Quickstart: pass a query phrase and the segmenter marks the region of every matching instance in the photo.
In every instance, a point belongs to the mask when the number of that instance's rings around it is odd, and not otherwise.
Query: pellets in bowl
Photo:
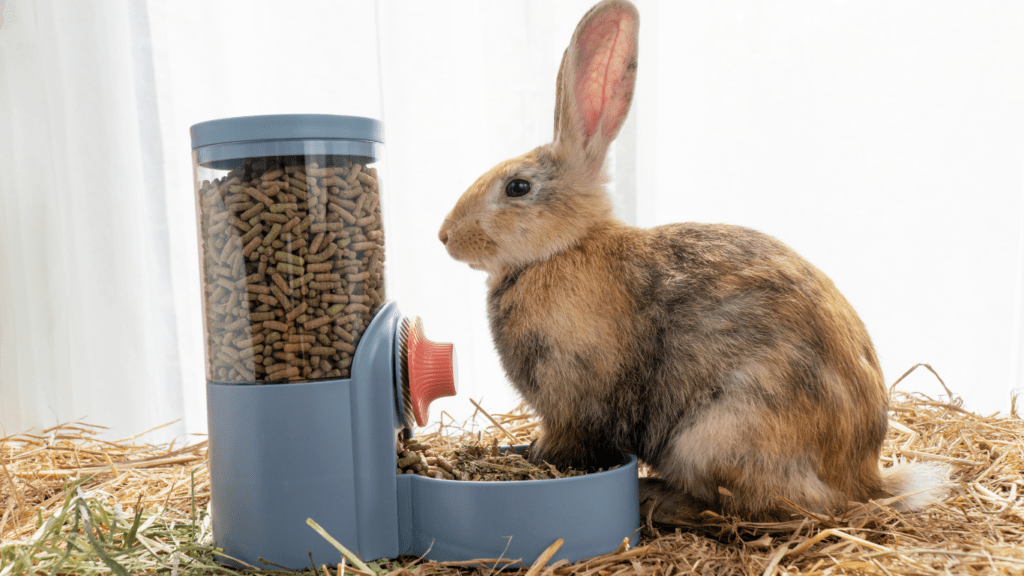
[[[514,481],[568,478],[586,475],[588,471],[572,469],[561,470],[548,463],[537,465],[528,461],[528,450],[521,454],[509,449],[502,450],[497,444],[486,445],[478,443],[464,444],[448,449],[436,449],[415,439],[401,440],[397,446],[397,474],[412,474],[439,479],[471,481]],[[599,472],[619,468],[615,466],[594,471]]]
[[[384,300],[384,237],[381,215],[379,176],[375,168],[352,156],[254,158],[246,161],[222,177],[199,184],[200,230],[209,380],[229,383],[254,384],[349,378],[355,348],[370,321]]]

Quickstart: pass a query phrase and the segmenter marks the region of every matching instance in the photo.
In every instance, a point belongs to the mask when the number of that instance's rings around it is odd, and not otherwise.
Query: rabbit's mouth
[[[485,270],[483,264],[468,259],[458,252],[456,248],[450,244],[445,246],[446,251],[453,260],[467,264],[471,269],[478,270]]]
[[[484,236],[480,235],[466,237],[464,236],[457,236],[451,239],[445,233],[445,249],[448,254],[453,260],[467,264],[471,269],[478,270],[487,270],[486,264],[489,259],[487,254],[481,254],[481,244],[485,249],[493,247],[493,242]]]

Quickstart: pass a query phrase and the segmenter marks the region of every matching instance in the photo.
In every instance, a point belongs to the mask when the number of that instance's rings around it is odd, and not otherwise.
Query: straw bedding
[[[893,392],[890,427],[883,455],[888,464],[896,457],[943,462],[952,466],[949,497],[942,503],[917,514],[901,513],[881,503],[852,505],[840,518],[801,514],[786,522],[753,523],[709,513],[699,525],[667,526],[644,520],[640,545],[570,565],[539,560],[534,566],[497,562],[473,569],[462,563],[434,563],[408,558],[344,566],[345,573],[461,574],[465,573],[590,574],[606,576],[617,574],[1024,574],[1024,423],[1013,410],[1010,416],[981,416],[967,412],[953,395],[945,401]],[[20,574],[92,574],[97,573],[238,574],[215,563],[210,527],[208,474],[205,441],[185,446],[143,444],[132,438],[112,442],[99,439],[102,427],[71,422],[37,434],[20,434],[0,439],[0,576]],[[436,446],[449,446],[470,441],[527,443],[536,433],[536,422],[520,408],[508,414],[485,414],[485,426],[457,425],[442,413],[442,423],[420,438]],[[339,567],[316,567],[317,574],[339,574]]]

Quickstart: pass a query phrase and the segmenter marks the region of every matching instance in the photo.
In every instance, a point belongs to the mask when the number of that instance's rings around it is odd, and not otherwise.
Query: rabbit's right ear
[[[554,144],[572,156],[582,154],[587,171],[601,170],[609,144],[614,140],[628,113],[634,90],[637,66],[639,14],[632,4],[624,0],[605,0],[592,8],[580,21],[563,56],[556,83],[556,102],[554,122]]]

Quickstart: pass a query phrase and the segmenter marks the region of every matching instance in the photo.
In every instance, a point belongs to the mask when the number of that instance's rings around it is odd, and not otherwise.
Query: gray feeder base
[[[232,385],[207,383],[213,536],[227,557],[222,561],[238,566],[231,558],[265,569],[260,558],[298,571],[310,567],[310,555],[316,565],[340,563],[341,554],[305,523],[309,517],[366,561],[403,555],[424,555],[433,560],[465,560],[502,557],[530,563],[559,537],[566,542],[553,558],[574,561],[614,551],[626,536],[637,542],[639,519],[636,458],[619,469],[575,478],[511,482],[465,482],[396,474],[396,438],[401,431],[394,385],[395,336],[401,316],[394,302],[387,302],[371,322],[356,351],[351,379],[274,385]]]

